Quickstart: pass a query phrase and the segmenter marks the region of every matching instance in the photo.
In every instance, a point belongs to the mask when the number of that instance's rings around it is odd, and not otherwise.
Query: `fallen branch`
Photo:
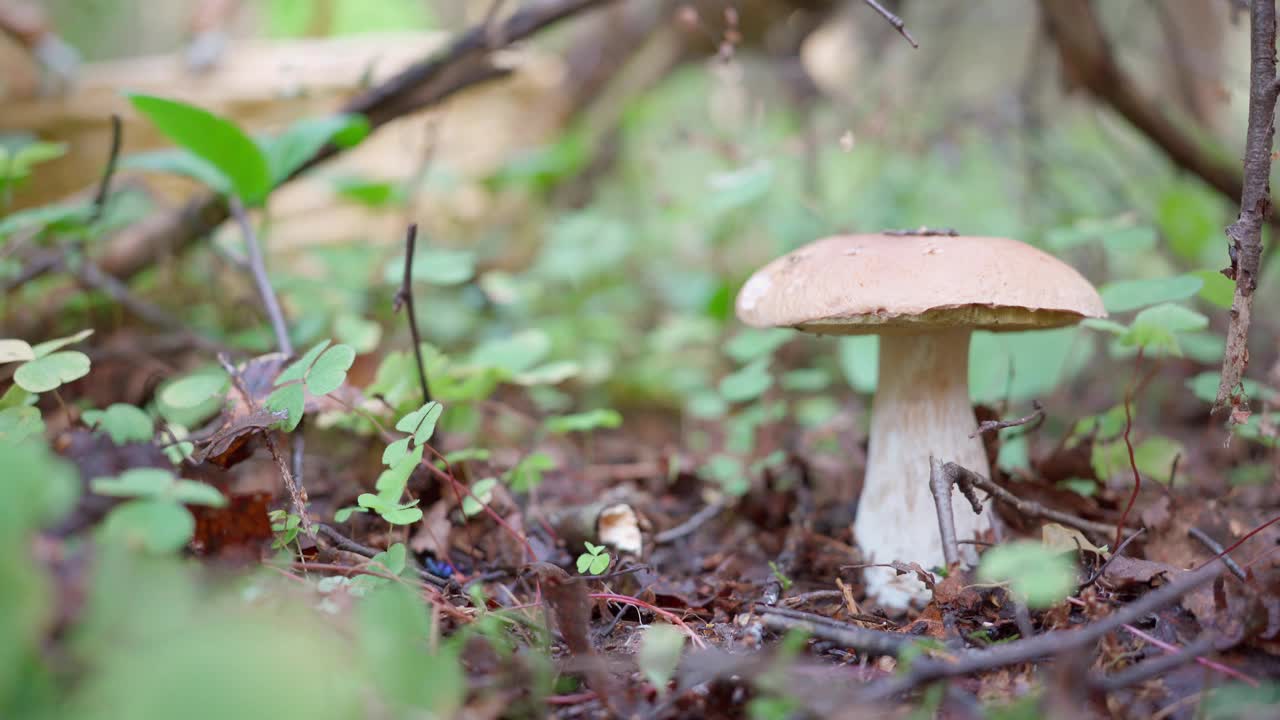
[[[1186,594],[1218,577],[1225,566],[1214,563],[1183,575],[1169,583],[1118,609],[1107,617],[1075,630],[1055,630],[1026,639],[958,654],[952,662],[923,657],[916,659],[905,674],[871,684],[865,692],[865,698],[872,701],[888,699],[901,693],[941,679],[983,672],[1088,648],[1094,645],[1109,633],[1150,613],[1176,602]]]
[[[952,488],[954,483],[952,474],[945,471],[943,463],[931,455],[929,459],[930,465],[930,487],[936,508],[944,558],[947,568],[952,568],[961,563],[951,499]],[[956,467],[960,466],[950,463]]]
[[[1276,71],[1276,12],[1274,0],[1253,0],[1250,11],[1251,47],[1249,109],[1243,170],[1244,178],[1238,218],[1225,230],[1230,243],[1230,267],[1223,273],[1236,281],[1220,381],[1215,404],[1215,410],[1230,405],[1234,407],[1242,401],[1237,397],[1249,359],[1247,343],[1253,302],[1262,255],[1262,227],[1271,215],[1272,204],[1269,180],[1272,161],[1275,110],[1278,90]],[[1243,422],[1240,414],[1232,413],[1229,420],[1233,423]]]
[[[1222,545],[1195,526],[1188,528],[1188,535],[1199,542],[1221,559],[1230,571],[1240,579],[1247,581],[1247,575],[1237,562],[1227,554],[1225,549]]]
[[[971,433],[970,438],[975,438],[983,433],[1036,423],[1033,427],[1028,429],[1028,432],[1038,428],[1043,422],[1046,416],[1044,409],[1039,401],[1033,401],[1033,412],[1023,417],[1012,420],[984,421],[978,425],[978,429]]]
[[[715,517],[726,507],[722,501],[715,501],[700,510],[682,523],[659,533],[654,536],[654,544],[664,544],[676,541],[694,533],[704,524]]]
[[[1178,652],[1168,654],[1140,663],[1112,675],[1091,677],[1089,683],[1092,687],[1103,692],[1110,692],[1135,685],[1161,676],[1178,667],[1196,661],[1201,655],[1214,649],[1215,637],[1211,632],[1204,632],[1191,643]]]
[[[757,604],[754,609],[761,615],[764,626],[776,632],[784,632],[795,629],[806,631],[815,637],[869,654],[896,656],[900,652],[920,638],[908,634],[874,630],[836,621],[817,615]]]

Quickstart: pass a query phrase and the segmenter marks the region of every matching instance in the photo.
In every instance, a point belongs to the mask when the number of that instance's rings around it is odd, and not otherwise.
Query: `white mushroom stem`
[[[867,470],[855,524],[855,539],[869,563],[914,562],[926,569],[945,565],[936,508],[930,489],[930,456],[958,464],[989,477],[989,467],[981,439],[969,437],[977,428],[968,391],[969,329],[957,329],[917,335],[887,334],[880,337],[879,380],[872,411]],[[885,607],[903,609],[911,603],[928,601],[928,590],[914,575],[897,575],[893,568],[873,567],[865,571],[868,594]],[[989,508],[976,515],[958,490],[951,495],[958,540],[972,539],[990,526]],[[971,563],[977,560],[973,545],[961,545],[961,559]]]

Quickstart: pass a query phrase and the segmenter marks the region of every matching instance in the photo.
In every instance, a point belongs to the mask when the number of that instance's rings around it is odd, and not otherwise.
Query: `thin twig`
[[[718,500],[709,504],[690,517],[683,523],[658,533],[654,537],[654,544],[664,544],[676,541],[694,533],[704,524],[715,517],[725,508],[725,504]]]
[[[230,210],[241,230],[246,247],[250,272],[269,318],[279,350],[288,357],[293,358],[294,351],[280,305],[268,278],[262,248],[255,230],[241,201],[234,196],[229,199]]]
[[[1227,228],[1231,265],[1224,273],[1236,281],[1219,387],[1214,409],[1239,404],[1237,396],[1249,358],[1247,345],[1254,291],[1257,285],[1263,248],[1262,228],[1271,214],[1270,178],[1274,129],[1274,118],[1278,90],[1276,68],[1276,10],[1274,1],[1254,0],[1250,11],[1251,47],[1249,108],[1243,169],[1243,185],[1238,218]],[[1231,413],[1230,423],[1243,422],[1237,413]]]
[[[1028,432],[1032,431],[1042,423],[1046,417],[1044,409],[1039,401],[1033,401],[1033,412],[1023,417],[1012,420],[985,421],[979,424],[978,428],[968,437],[975,438],[984,433],[1014,427],[1026,425],[1035,422],[1035,426],[1029,428]]]
[[[1122,539],[1124,526],[1140,492],[1142,481],[1141,474],[1136,463],[1135,449],[1131,439],[1132,421],[1132,401],[1140,380],[1140,368],[1143,360],[1144,348],[1139,346],[1135,359],[1134,380],[1131,386],[1126,389],[1124,400],[1125,424],[1123,438],[1134,482],[1134,488],[1116,525],[1114,544],[1118,546]]]
[[[1236,561],[1227,554],[1223,546],[1197,527],[1192,526],[1188,530],[1188,535],[1198,541],[1211,551],[1217,556],[1220,556],[1224,563],[1231,572],[1242,580],[1247,580],[1247,576],[1245,572]]]
[[[344,535],[339,531],[327,524],[317,523],[316,527],[319,534],[325,537],[334,547],[369,558],[373,558],[382,551],[362,544]],[[453,584],[451,580],[434,574],[425,569],[415,565],[414,570],[419,577],[426,582],[440,589],[447,589]]]
[[[818,638],[836,643],[842,647],[853,648],[868,654],[895,655],[920,638],[908,634],[874,630],[844,623],[824,622],[819,620],[820,616],[800,617],[795,615],[811,615],[806,613],[784,613],[781,609],[757,604],[755,610],[762,615],[761,621],[767,628],[776,632],[797,629],[803,630]]]
[[[1044,506],[1037,502],[1020,498],[989,479],[953,463],[947,463],[947,465],[955,465],[954,473],[963,473],[966,480],[998,501],[1006,503],[1025,515],[1049,520],[1087,532],[1091,532],[1107,537],[1115,530],[1114,525],[1092,521],[1050,508]]]
[[[942,462],[930,454],[930,487],[936,508],[944,558],[948,568],[954,567],[960,563],[960,555],[957,540],[954,515],[951,499],[953,481],[951,475],[944,471]]]
[[[1112,562],[1122,555],[1127,546],[1146,532],[1146,528],[1143,527],[1132,533],[1117,547],[1111,555],[1093,575],[1078,587],[1077,594],[1084,589],[1091,585],[1104,575]]]
[[[1113,675],[1090,677],[1090,685],[1103,692],[1111,692],[1138,684],[1160,676],[1174,669],[1195,661],[1203,654],[1213,649],[1216,638],[1212,632],[1204,632],[1191,643],[1176,653],[1162,655],[1153,659],[1137,664]]]
[[[867,700],[883,700],[908,690],[937,680],[991,670],[1091,647],[1109,633],[1150,613],[1175,602],[1188,593],[1219,576],[1225,567],[1216,563],[1187,573],[1115,611],[1106,617],[1076,630],[1059,630],[1043,633],[1034,637],[959,654],[953,661],[943,661],[930,658],[917,658],[905,674],[872,684],[865,693]]]
[[[885,8],[876,0],[864,0],[864,2],[878,13],[908,41],[914,49],[918,49],[919,45],[906,29],[905,24],[899,17],[890,12]]]
[[[418,227],[416,223],[411,223],[407,229],[404,271],[402,284],[394,299],[394,311],[397,312],[403,307],[407,308],[407,315],[422,397],[423,405],[431,401],[431,396],[421,349],[421,344],[412,289],[412,272]]]
[[[107,162],[105,169],[94,198],[89,224],[95,224],[103,215],[109,197],[112,182],[116,169],[122,141],[122,121],[119,115],[113,113],[110,117],[111,137]]]

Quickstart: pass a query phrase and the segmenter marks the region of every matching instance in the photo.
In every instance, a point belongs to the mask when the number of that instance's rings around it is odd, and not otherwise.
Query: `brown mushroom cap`
[[[836,334],[877,334],[889,332],[919,332],[964,327],[1001,332],[1067,326],[1087,317],[1106,317],[1104,306],[1094,287],[1076,270],[1043,251],[1016,240],[988,237],[865,234],[828,237],[800,248],[770,263],[750,277],[737,296],[737,314],[744,323],[757,327],[793,327],[810,332]]]

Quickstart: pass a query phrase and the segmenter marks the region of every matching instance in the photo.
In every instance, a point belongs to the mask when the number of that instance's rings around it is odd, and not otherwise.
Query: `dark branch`
[[[407,233],[404,272],[402,284],[394,299],[394,309],[397,313],[403,307],[407,308],[407,318],[412,341],[417,371],[422,393],[423,404],[430,402],[431,396],[421,349],[421,343],[412,290],[412,271],[418,226],[414,223],[409,225]]]
[[[109,197],[112,182],[116,169],[122,141],[122,124],[121,117],[117,114],[110,115],[111,137],[107,162],[106,166],[94,199],[89,224],[94,224],[102,217]]]
[[[908,41],[914,49],[918,49],[919,45],[906,29],[905,24],[899,17],[890,12],[885,8],[876,0],[864,0],[864,2],[878,13]]]
[[[1045,418],[1045,411],[1039,401],[1033,401],[1033,413],[1013,420],[983,421],[975,432],[971,434],[969,438],[974,438],[983,433],[1036,423],[1029,431],[1038,428]]]

